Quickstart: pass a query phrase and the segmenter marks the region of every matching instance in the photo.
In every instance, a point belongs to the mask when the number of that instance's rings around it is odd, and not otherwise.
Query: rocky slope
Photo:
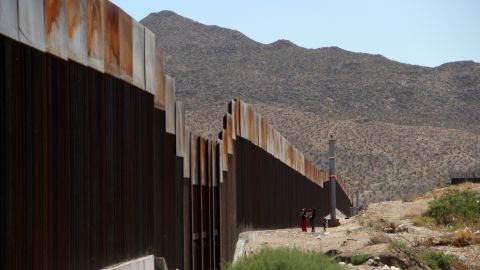
[[[315,49],[305,49],[283,39],[271,44],[262,44],[254,41],[237,31],[214,26],[206,26],[168,11],[148,15],[141,22],[157,34],[157,44],[167,52],[166,70],[177,79],[177,95],[187,104],[187,124],[206,133],[216,133],[221,125],[221,117],[225,111],[227,101],[235,97],[240,97],[251,103],[291,140],[320,164],[325,164],[325,148],[328,134],[332,132],[338,137],[340,170],[351,185],[362,190],[365,200],[380,200],[416,192],[448,180],[448,171],[474,168],[480,164],[480,64],[473,62],[454,62],[431,68],[404,64],[389,60],[383,56],[349,52],[335,47]]]

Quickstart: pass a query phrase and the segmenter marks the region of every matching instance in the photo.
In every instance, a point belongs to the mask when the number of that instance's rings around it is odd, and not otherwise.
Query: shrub
[[[424,254],[421,258],[428,266],[434,270],[449,270],[452,259],[451,256],[447,255],[442,252],[434,251],[428,251],[428,252]]]
[[[429,207],[427,212],[427,216],[432,217],[437,224],[448,225],[460,222],[470,224],[478,224],[480,221],[480,194],[470,191],[461,191],[453,190],[455,191],[450,191],[429,203]]]
[[[478,236],[477,238],[475,234],[475,233],[470,230],[463,229],[458,231],[452,236],[451,240],[451,244],[455,246],[460,247],[467,246],[479,242]]]
[[[222,269],[229,270],[266,269],[264,270],[273,269],[297,269],[301,270],[314,269],[339,270],[343,270],[344,268],[333,261],[332,261],[322,253],[310,251],[305,252],[298,249],[286,248],[265,248],[254,254],[241,258],[239,261],[232,265],[222,265]]]
[[[391,243],[387,246],[391,249],[394,249],[399,250],[405,252],[409,250],[408,244],[402,241],[397,240],[390,242]]]
[[[367,254],[359,254],[352,256],[350,259],[350,263],[354,265],[360,265],[367,261],[369,257]]]

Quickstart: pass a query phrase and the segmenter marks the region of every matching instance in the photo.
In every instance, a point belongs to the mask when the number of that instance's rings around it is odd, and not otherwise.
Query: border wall
[[[471,170],[473,171],[463,172],[451,172],[450,175],[451,178],[450,183],[455,185],[457,184],[461,184],[467,182],[476,183],[480,183],[480,170]]]
[[[112,3],[102,0],[1,0],[0,15],[0,174],[0,269],[97,269],[148,255],[165,257],[170,268],[191,269],[216,269],[222,259],[231,260],[239,233],[248,230],[297,226],[299,210],[304,207],[316,208],[322,216],[329,210],[328,172],[315,166],[246,103],[235,99],[227,105],[223,128],[218,139],[204,139],[185,127],[184,105],[175,99],[175,79],[164,74],[164,52],[155,46],[155,35]],[[338,174],[337,207],[348,216],[352,197]]]

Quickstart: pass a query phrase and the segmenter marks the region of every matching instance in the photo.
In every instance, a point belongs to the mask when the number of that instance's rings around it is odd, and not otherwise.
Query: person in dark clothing
[[[328,221],[325,217],[322,222],[322,225],[325,232],[326,230],[326,229],[328,226]]]
[[[300,224],[302,231],[302,232],[306,232],[307,230],[307,212],[305,208],[303,208],[300,214]]]
[[[316,216],[316,209],[311,209],[310,212],[309,219],[311,228],[311,232],[315,232],[315,225],[314,221]]]

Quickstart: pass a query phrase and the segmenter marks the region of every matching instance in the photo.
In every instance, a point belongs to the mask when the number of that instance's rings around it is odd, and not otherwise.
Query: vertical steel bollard
[[[329,142],[329,172],[330,178],[329,176],[330,182],[330,207],[331,211],[330,216],[332,221],[337,219],[336,218],[336,180],[335,159],[335,140],[331,134]]]

